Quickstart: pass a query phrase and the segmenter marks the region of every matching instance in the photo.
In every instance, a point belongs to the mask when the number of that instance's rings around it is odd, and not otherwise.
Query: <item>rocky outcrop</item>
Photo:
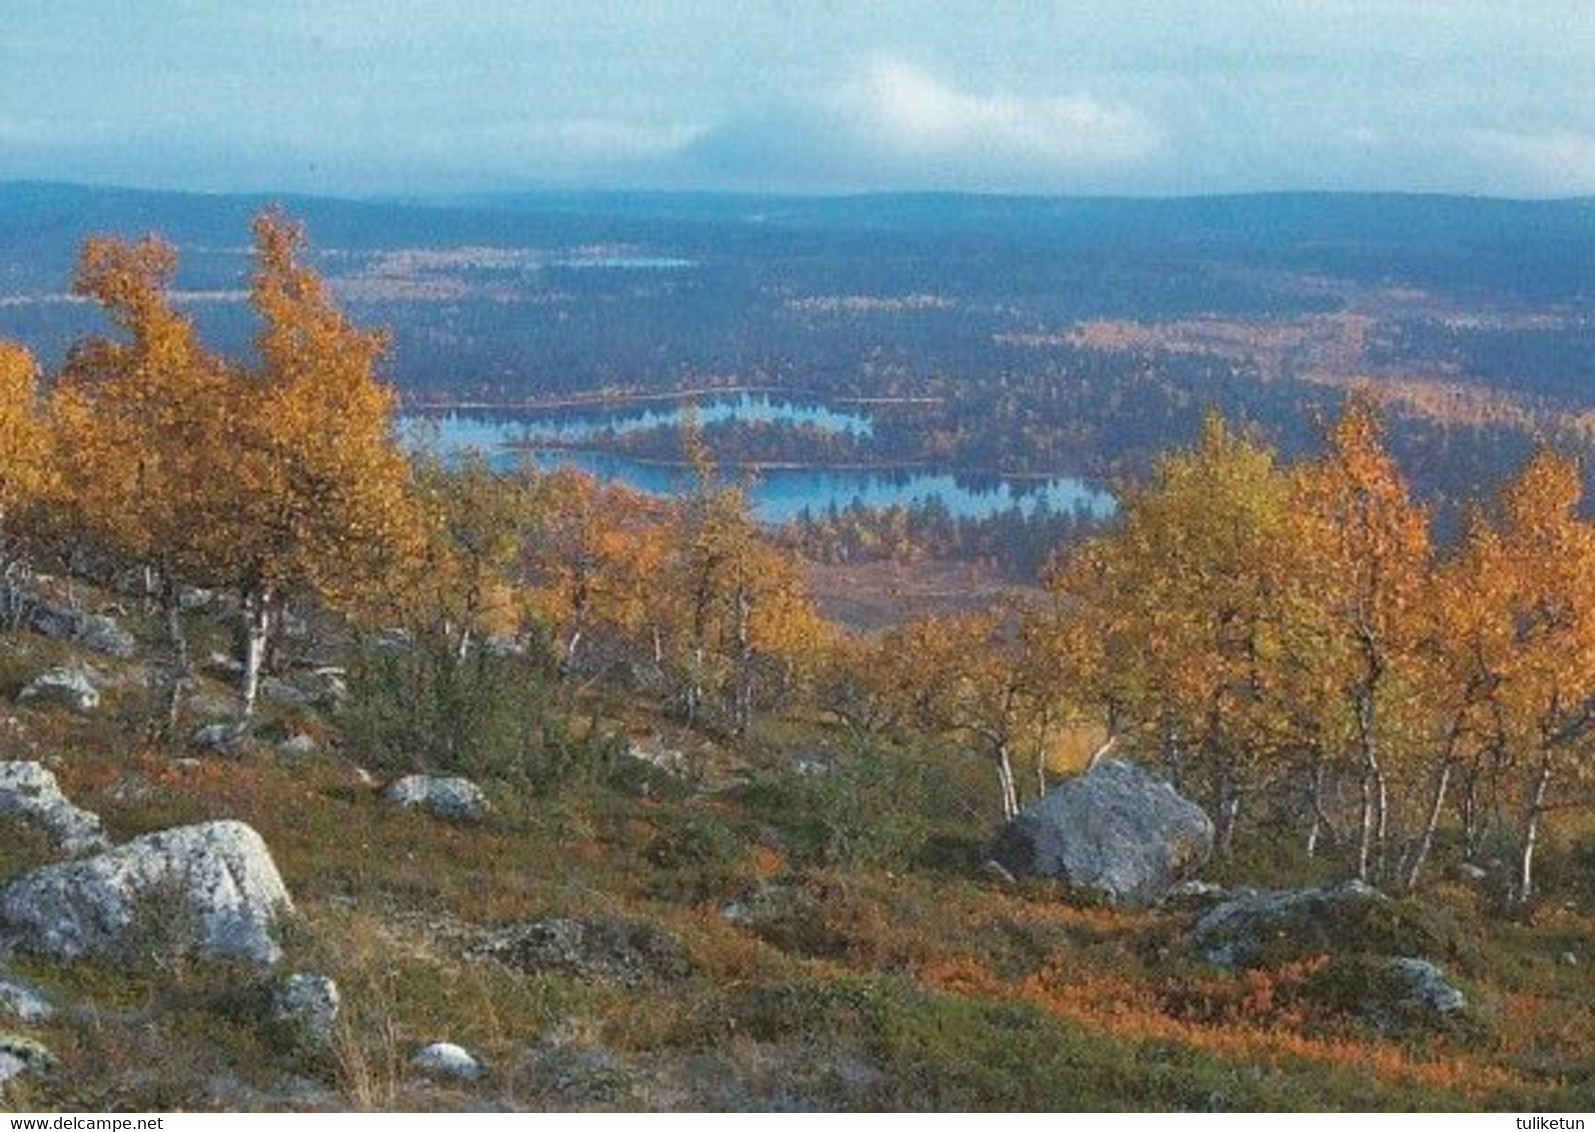
[[[201,959],[232,959],[269,966],[282,954],[271,933],[275,920],[293,906],[263,839],[250,827],[237,821],[220,821],[154,832],[93,857],[34,870],[0,890],[0,947],[62,959],[96,956],[125,959],[147,946],[152,935]]]
[[[679,940],[671,933],[647,921],[597,917],[581,919],[559,917],[537,921],[497,931],[470,949],[475,955],[496,960],[515,969],[532,973],[551,972],[613,982],[632,987],[685,978],[693,968]]]
[[[135,640],[114,618],[92,614],[49,602],[39,602],[32,607],[27,616],[27,623],[34,631],[51,638],[71,642],[89,650],[120,659],[130,659],[136,652]]]
[[[1294,953],[1311,949],[1317,942],[1329,943],[1333,925],[1349,918],[1364,919],[1368,907],[1387,901],[1385,895],[1363,882],[1354,880],[1335,885],[1285,890],[1244,890],[1215,906],[1197,920],[1187,942],[1209,962],[1226,967],[1244,966],[1259,961],[1270,951]]]
[[[1142,905],[1156,902],[1173,884],[1205,862],[1212,847],[1213,825],[1201,808],[1178,793],[1168,783],[1125,761],[1105,760],[1086,773],[1064,783],[1024,809],[1001,830],[990,852],[991,861],[1014,878],[1047,877],[1101,894],[1116,904]]]
[[[99,686],[101,678],[95,670],[84,665],[67,665],[48,669],[33,678],[17,695],[20,703],[49,703],[60,704],[80,713],[91,713],[99,707],[101,700]]]
[[[109,846],[98,816],[71,803],[61,792],[53,774],[40,763],[29,761],[0,762],[0,819],[22,820],[43,829],[57,848],[71,856],[98,851]]]
[[[411,1066],[431,1076],[463,1081],[474,1081],[485,1075],[486,1070],[482,1063],[465,1049],[453,1043],[445,1042],[435,1042],[418,1049],[410,1059]]]
[[[383,794],[386,799],[406,809],[420,809],[436,817],[457,821],[472,822],[484,820],[491,812],[491,806],[483,792],[474,782],[462,777],[445,777],[426,775],[409,775],[394,781]]]

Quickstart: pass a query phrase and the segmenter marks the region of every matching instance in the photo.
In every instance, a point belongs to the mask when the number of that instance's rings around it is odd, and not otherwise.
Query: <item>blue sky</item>
[[[475,0],[5,0],[0,26],[0,179],[45,178],[207,189],[287,190],[346,194],[451,192],[545,186],[832,192],[889,189],[1156,194],[1309,188],[1463,192],[1513,196],[1595,195],[1595,5],[1588,0],[1077,0],[1057,3],[947,0]]]

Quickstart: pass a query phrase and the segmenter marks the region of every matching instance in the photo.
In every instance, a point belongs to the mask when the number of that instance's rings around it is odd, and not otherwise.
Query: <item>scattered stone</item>
[[[317,741],[311,735],[301,732],[296,732],[289,735],[277,744],[276,748],[279,753],[290,758],[303,758],[315,753],[319,748]]]
[[[552,918],[515,926],[492,933],[469,949],[473,955],[494,959],[516,969],[531,973],[551,972],[613,982],[633,988],[654,982],[679,980],[690,975],[693,966],[677,936],[648,921],[595,917],[586,919]]]
[[[0,817],[20,818],[44,829],[58,849],[72,856],[98,851],[109,846],[98,816],[71,803],[61,792],[53,774],[37,761],[0,762]]]
[[[286,976],[272,986],[267,1017],[271,1022],[287,1031],[300,1043],[311,1048],[326,1048],[334,1040],[341,1003],[340,991],[334,980],[321,974],[298,972]]]
[[[462,1047],[450,1042],[434,1042],[419,1049],[412,1057],[410,1063],[415,1068],[430,1075],[466,1081],[474,1081],[485,1075],[486,1070],[482,1063]]]
[[[1154,903],[1186,872],[1205,863],[1212,846],[1213,825],[1201,808],[1176,792],[1171,785],[1130,763],[1109,759],[1059,786],[1023,810],[1000,831],[989,856],[1013,877],[1052,877],[1075,887],[1097,891],[1113,903],[1139,905]]]
[[[483,792],[474,782],[462,777],[446,777],[426,775],[410,775],[393,782],[384,793],[384,797],[403,808],[416,808],[424,810],[434,816],[450,820],[471,822],[484,820],[493,809]]]
[[[630,758],[667,774],[678,775],[685,774],[687,769],[685,756],[680,750],[668,747],[656,742],[632,742],[625,753]]]
[[[0,973],[0,1015],[25,1023],[47,1022],[56,1013],[53,1005],[37,987],[15,976]]]
[[[183,950],[203,959],[237,959],[265,966],[276,962],[282,951],[270,933],[278,917],[292,910],[292,902],[263,840],[250,826],[236,821],[219,821],[151,833],[93,857],[34,870],[0,890],[0,948],[22,950],[67,961],[89,955],[125,959],[149,946],[149,933],[158,933]]]
[[[1472,862],[1463,862],[1458,866],[1458,870],[1465,878],[1476,883],[1485,881],[1489,875],[1486,869]]]
[[[268,676],[261,680],[259,688],[259,695],[265,701],[288,707],[299,707],[309,705],[311,698],[310,694],[279,678]]]
[[[178,601],[180,609],[189,611],[207,608],[214,603],[216,596],[214,590],[197,587],[185,586],[180,588],[178,595]]]
[[[204,665],[205,670],[211,673],[224,678],[233,678],[242,674],[244,666],[235,656],[220,652],[211,652]]]
[[[14,1034],[0,1034],[0,1087],[25,1073],[46,1073],[54,1067],[56,1058],[46,1047],[34,1040]]]
[[[27,619],[29,627],[44,636],[73,643],[93,651],[119,659],[129,659],[137,652],[135,639],[113,618],[91,614],[49,602],[40,602],[32,607]]]
[[[345,668],[334,666],[321,666],[311,670],[301,678],[301,685],[314,703],[328,708],[339,709],[346,705],[350,695],[347,680],[347,674]]]
[[[1395,1002],[1396,1009],[1404,1014],[1417,1014],[1439,1019],[1462,1012],[1467,1007],[1467,999],[1462,991],[1450,983],[1442,970],[1430,961],[1415,957],[1397,957],[1389,960],[1388,970],[1394,980],[1402,989]]]
[[[98,685],[101,681],[99,674],[85,665],[66,665],[45,670],[28,683],[19,693],[18,701],[24,703],[53,703],[63,705],[77,712],[86,714],[95,711],[100,706],[101,696]]]
[[[203,725],[195,730],[190,737],[193,746],[222,756],[235,757],[243,753],[247,745],[249,736],[247,724],[235,721],[219,721]]]
[[[834,772],[837,767],[837,759],[826,751],[802,752],[791,759],[791,769],[800,776],[807,777],[823,776]]]

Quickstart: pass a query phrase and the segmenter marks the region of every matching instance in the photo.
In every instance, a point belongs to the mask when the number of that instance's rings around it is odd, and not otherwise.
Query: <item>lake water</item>
[[[1074,477],[1030,478],[973,475],[933,469],[886,469],[818,468],[769,468],[758,473],[749,493],[758,518],[773,523],[791,520],[806,510],[818,513],[860,502],[870,507],[909,506],[937,500],[955,517],[982,518],[1016,508],[1028,514],[1042,506],[1055,512],[1085,512],[1100,516],[1113,512],[1113,497],[1098,485]],[[683,408],[674,405],[656,408],[626,408],[603,414],[589,409],[553,412],[452,413],[404,419],[409,442],[434,447],[445,453],[474,449],[486,452],[497,466],[509,467],[528,457],[543,470],[570,465],[641,491],[665,495],[677,494],[691,487],[686,469],[649,463],[602,451],[535,447],[538,440],[578,443],[608,434],[680,425]],[[735,420],[802,423],[867,439],[874,431],[868,415],[750,393],[697,404],[697,416],[702,423]]]

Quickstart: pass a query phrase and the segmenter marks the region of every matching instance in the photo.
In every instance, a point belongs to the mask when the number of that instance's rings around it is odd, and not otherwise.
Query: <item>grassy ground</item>
[[[1595,1105],[1595,911],[1590,854],[1566,842],[1550,866],[1558,888],[1527,920],[1507,920],[1475,889],[1441,880],[1424,899],[1465,944],[1450,963],[1476,1003],[1469,1025],[1403,1036],[1386,1035],[1350,1007],[1359,989],[1323,955],[1298,955],[1253,973],[1227,973],[1195,960],[1180,944],[1194,911],[1122,911],[1081,904],[1045,884],[1006,888],[980,875],[980,849],[992,826],[985,770],[948,753],[860,745],[811,721],[769,721],[760,740],[734,751],[677,731],[648,709],[622,699],[583,704],[580,716],[693,753],[694,786],[642,774],[596,774],[552,790],[504,780],[489,785],[498,813],[482,826],[455,825],[391,808],[339,750],[337,722],[305,709],[277,710],[279,727],[316,731],[323,752],[294,760],[264,749],[236,761],[154,746],[141,739],[145,694],[131,673],[96,717],[20,708],[0,714],[0,758],[45,758],[72,799],[101,813],[116,840],[173,824],[223,817],[245,819],[266,838],[298,906],[283,930],[287,969],[325,972],[341,985],[345,1006],[335,1041],[312,1049],[263,1022],[258,977],[192,963],[154,932],[138,961],[118,968],[19,961],[12,967],[72,1007],[51,1023],[20,1028],[59,1055],[57,1071],[12,1087],[10,1108],[364,1108],[1453,1109],[1582,1110]],[[561,970],[529,970],[478,954],[493,930],[554,915],[658,926],[680,942],[683,968],[630,985]],[[472,1085],[430,1083],[405,1065],[415,1047],[437,1039],[463,1044],[489,1067]],[[31,637],[0,637],[0,698],[66,649]],[[0,844],[0,880],[43,859],[43,845],[9,831]],[[1247,860],[1277,881],[1298,866],[1252,846]],[[826,750],[832,771],[801,774],[791,755]]]

